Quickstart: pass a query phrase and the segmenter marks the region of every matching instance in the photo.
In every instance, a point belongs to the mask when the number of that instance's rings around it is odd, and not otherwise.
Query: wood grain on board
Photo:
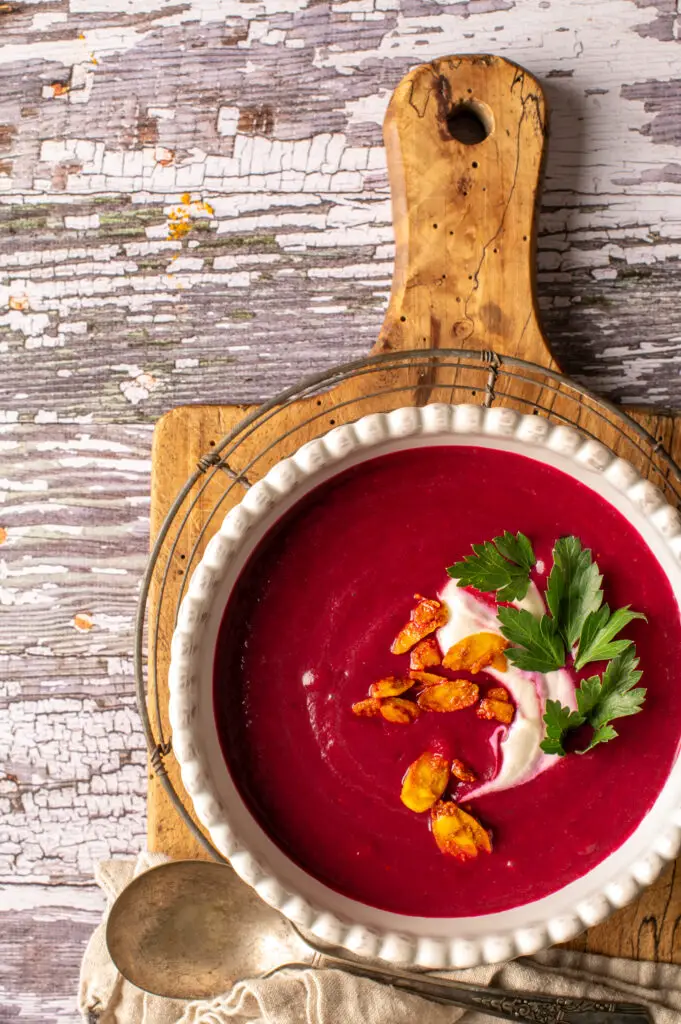
[[[488,348],[539,363],[551,362],[540,328],[533,295],[535,214],[546,131],[546,114],[543,94],[537,79],[516,65],[492,56],[445,58],[412,70],[395,89],[386,114],[384,133],[391,190],[396,253],[392,292],[377,350],[461,347],[477,349]]]
[[[490,346],[502,356],[515,355],[546,366],[555,366],[540,328],[532,288],[533,221],[545,135],[544,103],[540,87],[532,77],[514,65],[493,57],[456,57],[417,68],[400,83],[387,110],[386,135],[397,244],[395,276],[386,318],[375,352],[430,348],[460,347],[473,350]],[[681,872],[672,864],[637,901],[572,942],[570,947],[605,954],[681,963]],[[176,496],[201,459],[221,437],[238,424],[252,407],[194,405],[173,409],[156,426],[152,462],[152,540]],[[225,495],[225,477],[214,473],[190,516],[172,560],[159,607],[160,577],[155,579],[150,596],[152,621],[159,617],[156,669],[163,732],[169,736],[167,673],[175,610],[184,578],[183,566],[198,538],[200,554],[228,509],[242,496],[239,486],[233,487],[217,515],[210,519],[214,502]],[[149,773],[149,847],[178,858],[208,856],[175,811],[154,772]],[[633,416],[681,462],[681,417],[634,412]],[[428,381],[409,368],[390,371],[391,382],[409,388],[401,404],[441,397],[442,379]],[[339,384],[322,399],[329,406],[342,397],[345,419],[353,419],[353,398],[365,413],[373,408],[365,378]],[[473,146],[450,137],[451,110],[466,107],[479,116],[488,135]],[[281,413],[276,430],[295,429],[322,403],[316,398],[294,403]],[[614,447],[617,435],[584,404],[578,423]],[[521,407],[539,388],[523,384],[518,393],[500,402]],[[172,754],[163,761],[174,786],[189,807]],[[295,434],[296,446],[320,428],[316,422]],[[458,371],[450,371],[445,384],[456,383]],[[564,401],[558,394],[553,411]]]

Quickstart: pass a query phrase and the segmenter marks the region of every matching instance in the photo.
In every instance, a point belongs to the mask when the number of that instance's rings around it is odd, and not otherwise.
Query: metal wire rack
[[[142,585],[135,640],[135,668],[137,696],[152,765],[172,803],[196,839],[217,859],[222,859],[201,830],[180,794],[179,774],[173,754],[164,701],[171,638],[180,605],[193,570],[226,512],[241,499],[246,489],[279,460],[293,453],[303,443],[326,433],[331,427],[355,420],[369,412],[386,412],[402,406],[440,402],[503,406],[546,417],[552,422],[577,427],[583,435],[599,440],[618,455],[634,464],[639,472],[658,487],[672,505],[681,504],[681,472],[661,442],[625,412],[556,371],[514,357],[500,356],[496,352],[441,349],[391,353],[351,362],[305,380],[261,405],[199,458],[196,468],[171,506],[156,539]],[[294,423],[287,414],[292,404],[303,401]]]

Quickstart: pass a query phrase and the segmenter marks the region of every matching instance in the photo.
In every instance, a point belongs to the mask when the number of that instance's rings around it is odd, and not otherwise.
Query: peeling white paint
[[[236,136],[239,117],[239,107],[223,106],[218,109],[217,129],[219,133],[224,136]]]
[[[100,226],[100,219],[98,214],[91,214],[80,216],[66,216],[64,219],[64,227],[69,230],[84,230],[95,229]]]
[[[88,887],[66,886],[10,885],[0,887],[0,914],[14,911],[24,913],[36,910],[45,911],[49,908],[67,908],[71,911],[83,910],[90,913],[93,929],[104,908],[104,898],[100,890],[94,886]]]

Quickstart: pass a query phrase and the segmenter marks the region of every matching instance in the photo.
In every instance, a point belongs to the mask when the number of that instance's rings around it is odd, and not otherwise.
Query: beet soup
[[[254,551],[231,594],[220,629],[214,667],[215,714],[225,760],[242,798],[265,832],[302,868],[332,888],[356,900],[395,913],[434,917],[467,916],[502,911],[543,897],[584,875],[626,840],[655,801],[677,756],[681,729],[681,694],[676,667],[681,641],[679,610],[667,577],[641,536],[612,505],[567,475],[533,459],[484,448],[443,445],[383,455],[342,472],[309,493],[272,528]],[[470,553],[470,546],[508,531],[522,531],[532,542],[538,561],[550,567],[555,539],[572,533],[590,548],[604,578],[605,599],[613,609],[628,604],[647,615],[624,632],[636,642],[647,697],[642,713],[616,721],[619,737],[582,756],[568,755],[527,783],[472,799],[470,810],[492,830],[493,851],[464,863],[439,852],[424,816],[413,813],[400,802],[401,781],[409,764],[434,745],[470,765],[480,779],[491,779],[497,769],[490,738],[498,723],[481,721],[471,709],[444,714],[423,714],[408,726],[358,717],[350,710],[376,680],[401,671],[390,648],[419,594],[436,597],[447,583],[446,567]]]

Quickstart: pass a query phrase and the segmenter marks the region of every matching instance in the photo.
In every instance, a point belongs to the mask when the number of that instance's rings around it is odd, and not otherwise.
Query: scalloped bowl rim
[[[219,627],[229,594],[250,554],[274,522],[310,490],[348,467],[385,453],[418,446],[441,444],[478,445],[522,454],[555,467],[590,487],[621,511],[644,538],[663,568],[681,606],[681,522],[660,491],[608,448],[568,426],[554,425],[540,416],[519,414],[510,409],[438,403],[370,414],[307,443],[277,464],[228,512],[196,568],[180,608],[171,646],[169,709],[174,749],[184,785],[198,818],[217,849],[264,900],[316,937],[360,955],[426,968],[457,968],[497,962],[565,941],[627,903],[656,878],[665,861],[673,860],[681,845],[681,760],[679,756],[653,806],[627,841],[585,875],[542,899],[494,914],[456,918],[413,917],[383,911],[341,895],[308,874],[279,849],[252,817],[233,783],[221,752],[213,710],[213,661]]]

